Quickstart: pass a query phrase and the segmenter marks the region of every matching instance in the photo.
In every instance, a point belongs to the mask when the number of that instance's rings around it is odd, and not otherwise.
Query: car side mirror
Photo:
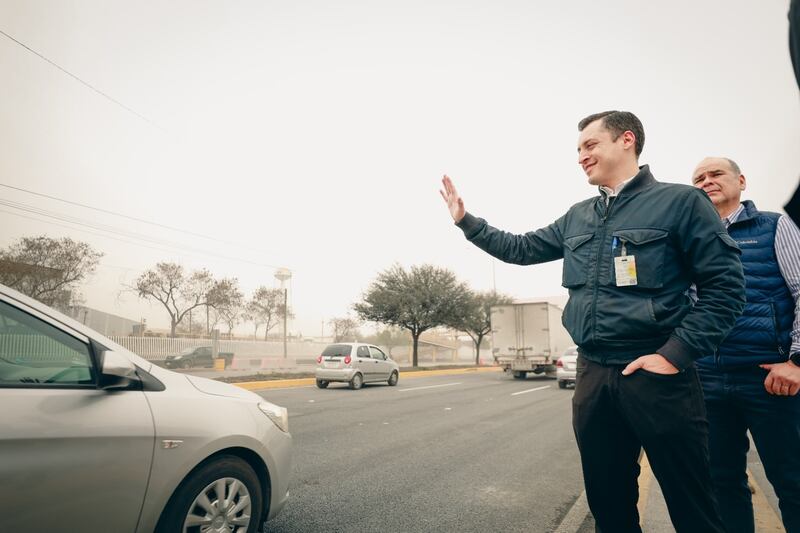
[[[130,360],[119,353],[114,351],[107,350],[101,353],[101,388],[105,390],[126,389],[130,387],[131,383],[140,381],[136,371],[136,367]]]

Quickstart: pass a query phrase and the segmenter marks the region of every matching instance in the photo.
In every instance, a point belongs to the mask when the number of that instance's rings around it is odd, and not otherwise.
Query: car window
[[[369,348],[373,359],[385,360],[386,359],[386,355],[379,349],[375,347],[370,346]]]
[[[87,344],[69,335],[55,327],[12,306],[0,301],[0,386],[13,386],[92,385],[95,381],[95,375],[89,348]]]
[[[358,346],[357,349],[357,356],[360,357],[369,358],[370,354],[368,348],[365,346]]]
[[[344,357],[351,354],[351,345],[334,344],[335,345],[330,345],[325,348],[322,354],[322,357]]]

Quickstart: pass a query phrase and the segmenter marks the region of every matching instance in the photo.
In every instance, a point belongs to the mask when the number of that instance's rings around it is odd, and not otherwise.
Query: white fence
[[[220,352],[230,352],[234,354],[234,367],[275,366],[277,359],[283,358],[283,343],[278,341],[263,341],[219,340],[219,348]],[[162,360],[168,355],[175,355],[188,348],[211,345],[210,339],[200,339],[141,337],[109,337],[115,342],[146,359],[156,361]],[[474,353],[471,349],[463,347],[459,350],[444,346],[420,341],[419,348],[419,360],[443,363],[449,362],[462,364],[474,361]],[[287,358],[292,360],[292,364],[303,365],[315,364],[316,357],[320,355],[327,344],[307,342],[289,342],[287,346]],[[411,363],[411,346],[396,346],[391,348],[381,347],[388,355],[391,351],[391,357],[400,363]],[[487,349],[486,358],[491,357]]]
[[[173,355],[189,348],[211,345],[211,341],[207,339],[179,339],[144,337],[109,337],[116,343],[144,358],[150,360],[162,360],[168,355]],[[232,352],[235,358],[250,359],[283,357],[283,342],[270,341],[219,340],[219,352]],[[315,360],[317,356],[321,354],[326,344],[306,342],[287,343],[287,356],[298,361]]]

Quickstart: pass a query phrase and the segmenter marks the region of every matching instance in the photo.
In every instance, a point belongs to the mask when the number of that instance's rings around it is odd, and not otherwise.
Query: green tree
[[[81,302],[81,295],[77,286],[95,271],[98,263],[103,254],[94,250],[89,244],[67,238],[55,239],[45,236],[25,237],[13,243],[6,250],[0,250],[0,282],[45,304],[64,310]]]
[[[465,284],[458,281],[453,273],[448,270],[431,265],[412,266],[408,271],[396,264],[379,274],[364,295],[361,302],[354,305],[354,309],[361,319],[400,327],[408,330],[412,338],[412,366],[418,366],[418,344],[420,335],[425,331],[435,327],[459,322],[463,313],[469,309],[471,294],[469,288]]]
[[[510,304],[513,303],[513,299],[507,295],[499,294],[493,291],[475,292],[471,294],[470,304],[466,312],[459,319],[449,325],[453,328],[467,333],[474,342],[476,353],[476,357],[475,361],[476,365],[480,363],[480,348],[484,337],[491,332],[491,306]]]

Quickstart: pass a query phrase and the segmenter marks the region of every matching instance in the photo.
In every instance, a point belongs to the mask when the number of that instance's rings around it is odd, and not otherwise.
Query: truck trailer
[[[562,308],[545,301],[536,301],[493,306],[491,310],[492,351],[495,363],[518,379],[524,379],[530,371],[535,374],[545,373],[548,377],[556,377],[556,362],[562,353],[574,343],[561,322]]]

